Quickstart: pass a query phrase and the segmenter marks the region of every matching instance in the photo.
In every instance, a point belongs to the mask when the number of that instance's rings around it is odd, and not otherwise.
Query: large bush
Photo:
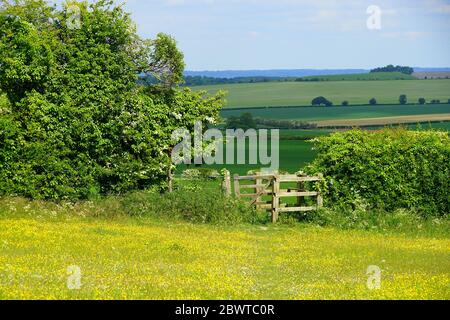
[[[194,122],[218,118],[218,113],[223,104],[222,95],[204,98],[202,93],[195,93],[187,89],[178,89],[184,67],[183,56],[170,36],[159,34],[155,40],[140,39],[129,15],[109,0],[101,0],[92,4],[70,1],[80,12],[80,23],[75,25],[67,6],[59,10],[40,0],[0,0],[0,88],[7,95],[10,112],[0,112],[0,195],[5,194],[47,199],[86,198],[93,195],[124,192],[163,184],[172,165],[170,155],[173,143],[170,139],[172,131],[180,127],[193,128]],[[143,73],[152,75],[158,82],[150,87],[138,86],[138,75]]]
[[[375,208],[391,211],[402,208],[415,210],[431,215],[442,215],[450,213],[450,141],[448,133],[432,131],[410,131],[403,129],[386,129],[374,132],[354,130],[316,139],[315,146],[319,155],[308,169],[312,172],[322,172],[326,178],[325,197],[329,205],[353,205],[362,201]]]

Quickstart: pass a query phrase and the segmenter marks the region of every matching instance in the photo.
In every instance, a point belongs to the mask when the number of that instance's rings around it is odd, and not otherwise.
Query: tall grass
[[[139,219],[180,220],[198,224],[218,224],[225,225],[248,224],[261,224],[269,222],[269,215],[257,211],[246,203],[232,197],[228,198],[223,195],[217,182],[210,183],[202,180],[178,184],[173,193],[162,193],[153,190],[130,193],[121,197],[116,196],[96,199],[89,201],[70,202],[66,201],[57,202],[30,200],[20,198],[6,197],[0,198],[0,218],[23,217],[34,217],[39,219],[52,220],[65,219],[75,217],[80,217],[106,219],[134,218]]]

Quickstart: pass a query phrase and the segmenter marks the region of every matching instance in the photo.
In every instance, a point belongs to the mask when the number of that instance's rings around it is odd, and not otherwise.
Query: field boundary
[[[325,106],[301,105],[293,106],[295,105],[285,106],[269,106],[247,107],[236,107],[238,108],[230,107],[226,107],[220,111],[223,112],[242,111],[251,110],[258,110],[273,109],[284,108],[288,109],[303,108],[341,108],[364,107],[374,107],[381,106],[379,107],[388,106],[399,106],[403,107],[414,106],[436,106],[445,105],[450,106],[450,103],[428,103],[423,105],[416,103],[409,103],[403,105],[399,103],[395,104],[396,103],[380,103],[375,105],[365,104],[349,104],[348,106],[344,106],[337,104],[329,107]]]
[[[315,121],[310,123],[316,124],[318,128],[351,127],[361,127],[380,126],[391,125],[414,124],[424,124],[431,123],[450,122],[450,113],[447,114],[440,114],[418,115],[405,116],[383,117],[373,118],[351,119],[341,119],[331,120]]]
[[[234,193],[236,198],[241,199],[250,199],[251,205],[261,210],[267,210],[271,212],[273,224],[278,221],[280,213],[297,212],[307,212],[314,211],[323,207],[323,197],[321,192],[317,185],[317,183],[323,180],[323,175],[309,176],[303,173],[296,174],[259,174],[244,176],[234,175]],[[231,186],[231,176],[228,170],[224,174],[223,190],[227,197],[232,195]],[[280,200],[284,198],[297,198],[295,206],[289,206]],[[282,189],[282,183],[297,183],[295,188]],[[309,181],[315,183],[315,191],[307,190],[306,185]],[[307,205],[306,198],[315,198],[315,203]],[[270,201],[264,201],[262,197],[271,197]],[[253,184],[240,184],[245,181],[249,182]],[[252,193],[245,193],[244,190],[251,190]]]

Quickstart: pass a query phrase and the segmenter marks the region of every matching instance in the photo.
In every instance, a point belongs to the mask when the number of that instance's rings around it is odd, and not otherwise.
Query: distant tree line
[[[233,84],[256,83],[279,82],[291,82],[296,81],[297,78],[287,77],[265,77],[261,76],[251,77],[224,78],[219,78],[203,76],[184,76],[184,81],[183,85],[189,87],[197,86],[216,85]],[[157,83],[159,81],[157,79],[151,76],[141,76],[138,83],[152,85]]]
[[[389,65],[384,67],[378,68],[371,70],[371,73],[384,72],[400,72],[404,74],[410,75],[414,73],[414,69],[410,67],[406,66],[399,66]]]
[[[269,119],[255,118],[255,122],[261,127],[271,128],[286,129],[315,129],[317,128],[317,124],[305,122],[306,121],[290,120],[283,120]]]
[[[188,87],[197,86],[231,84],[256,83],[279,82],[309,82],[328,81],[333,79],[326,78],[325,76],[309,77],[272,77],[262,76],[244,77],[226,78],[222,78],[203,76],[183,76],[184,81],[183,85]],[[409,67],[397,66],[390,65],[385,67],[371,70],[371,73],[380,72],[400,72],[404,74],[411,75],[414,71],[414,69]],[[158,83],[158,79],[150,75],[142,75],[139,79],[139,83],[144,84],[153,85]],[[341,80],[345,80],[346,75],[343,75]],[[358,79],[356,80],[365,80],[364,78]]]
[[[254,83],[277,82],[283,82],[294,81],[296,78],[282,77],[266,77],[262,76],[250,77],[223,78],[218,78],[202,76],[185,76],[184,78],[186,86],[199,86],[206,85],[227,84],[231,84]]]
[[[234,130],[241,129],[246,130],[251,129],[255,129],[257,126],[257,124],[251,113],[244,113],[239,116],[231,116],[227,118],[226,127],[228,129],[236,129]]]

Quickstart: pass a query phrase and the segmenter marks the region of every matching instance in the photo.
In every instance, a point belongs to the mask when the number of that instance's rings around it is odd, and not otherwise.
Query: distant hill
[[[318,76],[323,75],[352,74],[368,73],[371,70],[359,69],[289,69],[284,70],[235,70],[213,71],[185,71],[185,76],[199,76],[217,78],[235,78],[258,77],[267,77],[269,78],[280,77],[284,78],[295,77]]]
[[[216,78],[241,78],[252,77],[281,78],[293,78],[313,76],[336,75],[362,74],[369,73],[371,70],[361,69],[284,69],[275,69],[271,70],[234,70],[212,71],[185,71],[185,76],[190,76],[194,77],[198,76]],[[414,72],[450,72],[450,68],[429,68],[415,67]]]
[[[200,76],[185,76],[185,81],[184,85],[189,87],[210,85],[229,84],[259,83],[274,82],[283,82],[324,81],[353,81],[376,80],[416,80],[416,77],[398,72],[378,72],[374,73],[339,74],[318,75],[303,77],[245,77],[223,78]]]

